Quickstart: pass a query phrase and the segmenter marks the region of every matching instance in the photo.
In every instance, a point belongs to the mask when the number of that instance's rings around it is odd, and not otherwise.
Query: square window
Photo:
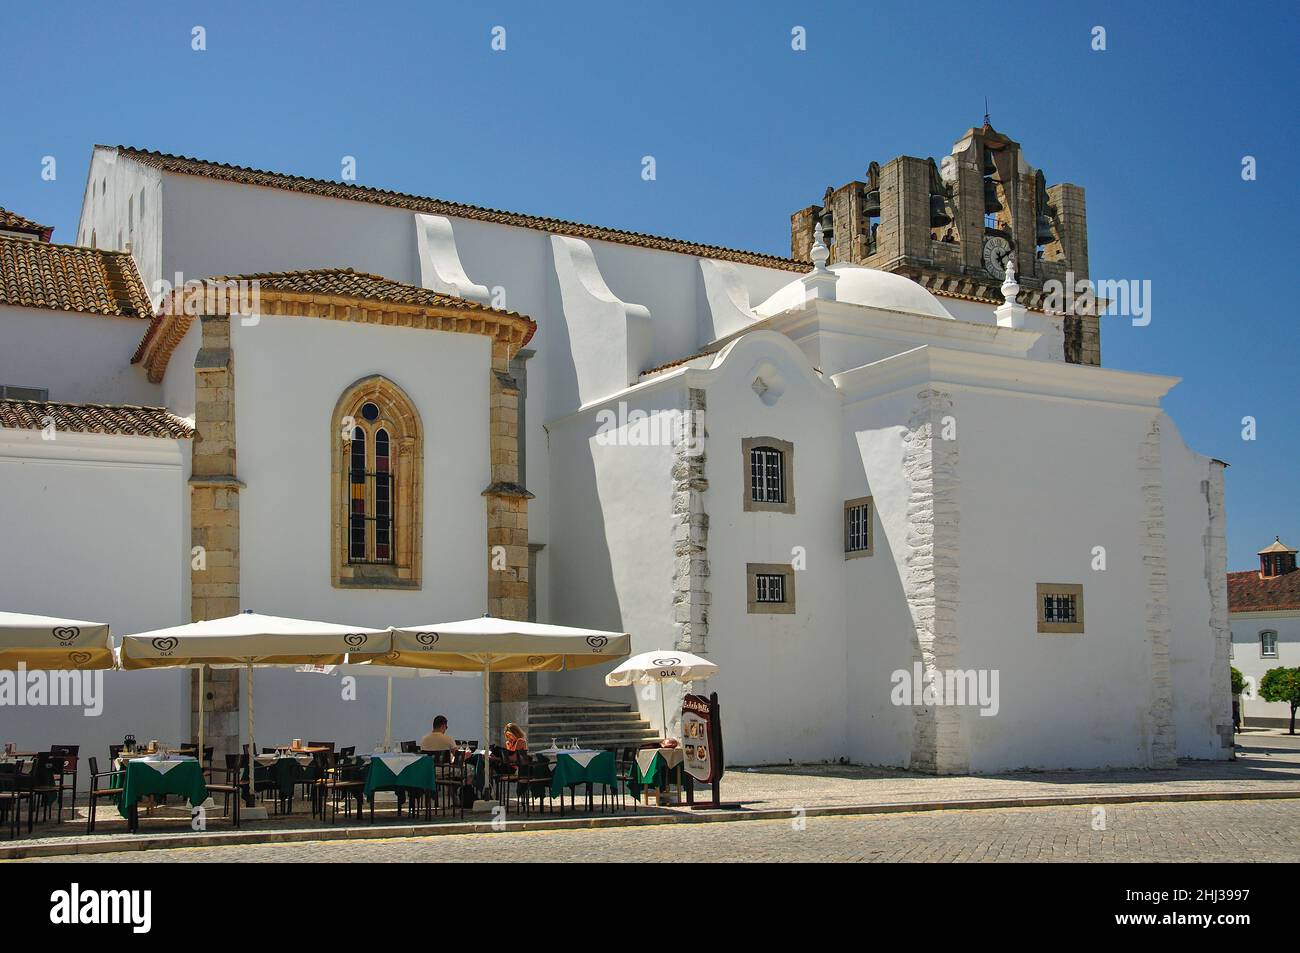
[[[1036,587],[1037,617],[1037,632],[1047,634],[1080,634],[1084,632],[1083,586],[1076,584],[1054,583],[1038,583]]]
[[[873,555],[873,502],[871,496],[848,501],[844,505],[844,548],[845,558]]]
[[[790,564],[747,564],[747,611],[751,614],[793,614],[795,610],[795,591],[794,572]]]

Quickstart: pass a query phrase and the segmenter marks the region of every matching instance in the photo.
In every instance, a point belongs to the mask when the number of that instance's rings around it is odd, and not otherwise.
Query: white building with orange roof
[[[107,264],[127,257],[150,299],[111,346],[61,342],[59,369],[3,349],[0,384],[42,388],[48,400],[94,400],[153,404],[192,426],[167,491],[140,490],[152,509],[131,508],[142,528],[112,542],[125,564],[142,548],[168,566],[164,625],[245,609],[371,625],[410,624],[490,613],[632,632],[634,651],[681,648],[716,661],[731,763],[852,760],[946,773],[1032,767],[1173,766],[1179,758],[1228,758],[1231,748],[1222,464],[1188,449],[1160,404],[1178,379],[1102,368],[1096,314],[1053,310],[1049,286],[1067,266],[1087,268],[1081,189],[1047,185],[1012,141],[987,127],[969,131],[940,165],[899,158],[792,218],[792,259],[127,148],[95,147],[78,232],[80,252]],[[496,717],[568,736],[557,698],[629,705],[629,718],[584,721],[589,743],[617,745],[662,732],[659,698],[606,687],[596,670],[493,677]],[[264,737],[329,733],[365,745],[356,713],[298,675],[274,673]],[[43,319],[71,321],[88,339],[110,327],[45,293],[24,305],[29,273],[8,269],[0,332],[38,348]],[[473,724],[474,687],[465,680],[398,711],[414,732],[435,708]],[[58,597],[35,599],[27,577],[1,576],[0,608],[63,613]],[[238,696],[228,675],[208,703],[229,747],[238,741]],[[85,524],[32,535],[32,545],[67,552],[92,530]],[[111,567],[74,562],[60,577],[91,592]],[[189,732],[174,689],[160,727],[136,735]],[[80,492],[107,509],[111,498],[89,470]],[[122,633],[141,622],[125,610],[108,620]],[[0,428],[0,439],[31,439],[26,427]],[[6,521],[35,518],[6,501]]]

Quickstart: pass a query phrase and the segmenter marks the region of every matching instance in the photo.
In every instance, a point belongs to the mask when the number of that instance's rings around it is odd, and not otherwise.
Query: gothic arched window
[[[421,423],[412,401],[396,384],[380,375],[356,381],[339,399],[331,425],[333,453],[333,585],[345,588],[420,588],[422,441]]]

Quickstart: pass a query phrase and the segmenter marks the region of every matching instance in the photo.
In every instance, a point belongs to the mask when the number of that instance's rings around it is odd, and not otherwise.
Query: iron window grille
[[[761,603],[785,603],[785,580],[782,574],[755,574],[755,601]]]
[[[784,479],[784,464],[782,452],[772,447],[758,447],[750,450],[751,484],[751,499],[756,502],[769,503],[782,503],[786,502]]]
[[[387,430],[382,428],[375,432],[373,441],[368,440],[365,430],[356,426],[351,440],[344,443],[344,469],[348,476],[345,484],[349,564],[389,565],[394,563],[394,509],[396,488],[394,478],[392,442]]]
[[[1043,620],[1048,623],[1069,624],[1078,623],[1077,601],[1075,595],[1064,593],[1048,593],[1043,596]]]
[[[845,552],[863,552],[871,550],[871,514],[869,502],[848,504],[845,509]]]

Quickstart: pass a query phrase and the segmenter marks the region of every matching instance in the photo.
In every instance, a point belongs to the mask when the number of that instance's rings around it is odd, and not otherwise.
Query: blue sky
[[[788,255],[790,212],[819,200],[824,188],[862,177],[868,163],[904,154],[941,157],[989,104],[993,125],[1019,141],[1050,182],[1071,181],[1086,188],[1092,277],[1151,280],[1151,324],[1103,319],[1103,365],[1181,376],[1166,405],[1194,450],[1228,460],[1229,568],[1248,568],[1274,535],[1300,546],[1297,279],[1297,80],[1300,3],[1264,3],[697,3],[143,3],[6,5],[0,205],[56,226],[55,240],[72,241],[92,144],[120,143],[323,178],[339,178],[342,156],[356,156],[359,183]],[[643,155],[656,157],[656,181],[640,178]],[[56,181],[39,176],[46,154],[58,159]],[[1257,440],[1242,440],[1242,417],[1257,418]],[[1256,157],[1258,180],[1241,180],[1245,155]],[[791,50],[791,29],[807,30],[807,51]],[[207,50],[191,50],[193,26],[206,29]],[[494,26],[505,27],[506,51],[489,46]],[[1090,49],[1096,25],[1106,28],[1106,51]]]

